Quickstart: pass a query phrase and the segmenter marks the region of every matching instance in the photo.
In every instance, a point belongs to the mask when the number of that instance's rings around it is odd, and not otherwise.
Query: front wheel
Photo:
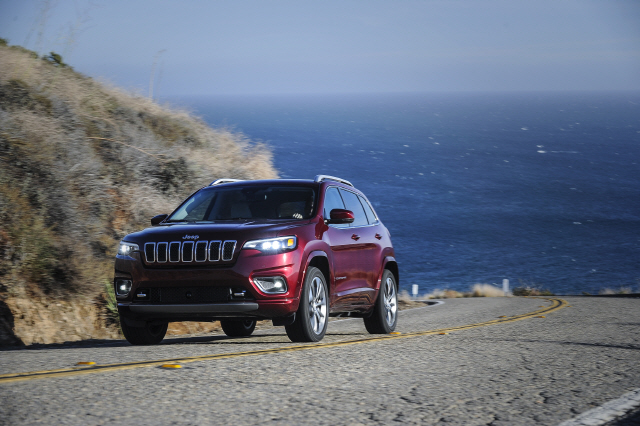
[[[134,327],[127,325],[126,320],[121,317],[120,322],[122,331],[127,341],[133,345],[153,345],[158,344],[163,340],[168,328],[168,322],[164,322],[157,324],[152,324],[148,322],[142,327]]]
[[[221,320],[220,323],[223,330],[226,335],[230,337],[243,337],[250,336],[253,332],[256,326],[256,320]]]
[[[323,273],[317,268],[309,266],[305,279],[303,287],[301,292],[300,305],[293,324],[285,326],[286,331],[288,336],[292,342],[317,342],[323,339],[326,332],[328,321],[329,306],[327,285]]]
[[[364,323],[367,330],[370,334],[387,334],[395,330],[397,322],[397,288],[394,275],[389,270],[385,270],[383,275],[378,297],[372,313],[370,317],[364,319]]]

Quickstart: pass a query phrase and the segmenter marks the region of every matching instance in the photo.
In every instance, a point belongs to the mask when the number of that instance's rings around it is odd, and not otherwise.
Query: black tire
[[[133,345],[155,345],[160,343],[163,339],[167,331],[168,325],[168,321],[160,324],[151,324],[147,322],[144,327],[134,327],[127,325],[126,320],[121,317],[120,322],[122,331],[127,341]]]
[[[388,334],[395,330],[398,316],[397,303],[397,286],[394,275],[388,270],[384,270],[378,297],[371,314],[368,318],[364,318],[364,323],[367,330],[370,334]]]
[[[251,335],[255,329],[256,325],[256,320],[221,320],[220,323],[223,330],[226,335],[230,337],[245,337]]]
[[[300,297],[300,304],[293,324],[285,326],[286,332],[292,342],[319,342],[325,335],[328,323],[329,307],[329,295],[325,277],[319,269],[314,267],[309,267],[306,274]]]

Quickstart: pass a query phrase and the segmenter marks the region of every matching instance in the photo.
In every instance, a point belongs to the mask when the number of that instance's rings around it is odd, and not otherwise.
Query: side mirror
[[[169,216],[166,214],[160,214],[151,218],[151,225],[154,226],[158,225],[159,224],[167,218]]]
[[[326,223],[333,224],[346,224],[351,223],[355,220],[354,214],[352,211],[344,209],[334,209],[330,211],[330,218]]]

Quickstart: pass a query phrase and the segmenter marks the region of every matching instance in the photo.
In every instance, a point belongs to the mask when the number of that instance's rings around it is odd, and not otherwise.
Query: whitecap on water
[[[523,131],[530,130],[526,127],[522,127],[521,130],[525,130]]]
[[[539,153],[545,153],[548,151],[541,150],[536,151]]]

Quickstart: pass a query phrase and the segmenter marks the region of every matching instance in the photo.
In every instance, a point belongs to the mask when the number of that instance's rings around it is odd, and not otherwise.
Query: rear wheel
[[[370,317],[364,319],[365,326],[368,332],[372,334],[387,334],[395,330],[397,322],[397,288],[394,275],[388,270],[384,270],[382,281],[377,300]]]
[[[223,330],[226,335],[230,337],[243,337],[250,336],[253,332],[256,326],[256,320],[221,320],[220,323]]]
[[[134,327],[127,325],[126,320],[122,317],[120,320],[122,331],[127,341],[133,345],[152,345],[159,344],[163,339],[167,331],[168,326],[168,322],[165,322],[157,324],[152,324],[148,322],[142,327]]]
[[[325,278],[321,271],[317,268],[309,266],[301,293],[300,305],[293,324],[285,326],[287,334],[291,341],[296,342],[317,342],[323,339],[326,332],[328,321],[329,306],[327,286]]]

